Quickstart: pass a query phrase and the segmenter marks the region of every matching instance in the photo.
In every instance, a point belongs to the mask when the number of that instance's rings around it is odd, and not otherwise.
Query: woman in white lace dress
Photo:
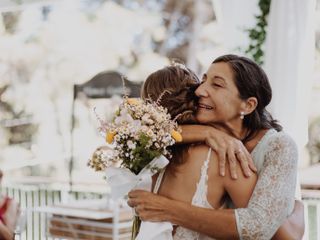
[[[201,205],[201,207],[192,206],[181,199],[174,198],[175,200],[142,191],[134,191],[129,194],[129,204],[136,207],[140,217],[145,220],[156,221],[168,221],[183,227],[215,238],[232,239],[271,239],[280,226],[292,212],[294,204],[294,194],[296,178],[297,158],[296,146],[290,137],[281,131],[281,127],[276,123],[265,109],[271,99],[271,89],[266,75],[260,67],[248,59],[232,55],[226,55],[215,60],[203,77],[202,83],[196,91],[199,101],[197,115],[197,120],[204,124],[214,124],[227,131],[237,138],[242,140],[251,153],[258,170],[258,180],[251,198],[247,207],[227,210],[223,209],[216,210],[207,206]],[[207,199],[210,199],[210,191],[216,193],[216,189],[210,186],[211,173],[209,173]],[[195,135],[199,138],[207,135],[199,130]],[[210,205],[216,209],[220,206],[217,202]],[[239,192],[247,186],[243,185],[238,188]],[[201,239],[199,237],[179,239]],[[170,193],[170,183],[166,189]],[[240,150],[236,155],[243,155]],[[202,166],[206,166],[207,160]]]

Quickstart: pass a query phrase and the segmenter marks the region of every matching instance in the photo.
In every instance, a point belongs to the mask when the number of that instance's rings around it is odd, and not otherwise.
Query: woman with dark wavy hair
[[[246,179],[242,174],[239,167],[235,167],[239,177],[236,181],[232,180],[228,171],[226,177],[219,176],[218,170],[217,155],[204,145],[189,146],[187,151],[181,152],[182,163],[172,167],[170,166],[158,176],[155,190],[159,195],[137,190],[129,193],[129,205],[133,206],[143,220],[154,221],[168,221],[179,226],[176,230],[175,239],[208,239],[212,238],[227,239],[272,239],[282,239],[301,238],[304,226],[301,211],[297,211],[288,219],[294,208],[294,197],[297,167],[297,151],[295,143],[288,135],[281,131],[281,127],[270,115],[265,108],[271,100],[272,92],[267,76],[259,66],[247,58],[234,55],[226,55],[216,59],[203,76],[201,85],[196,89],[195,93],[199,99],[197,106],[196,119],[199,123],[218,127],[238,139],[242,141],[251,154],[258,169],[258,178],[255,186],[256,175]],[[198,131],[193,131],[193,138],[198,139],[206,135],[203,127],[192,126]],[[229,196],[237,209],[221,209]],[[243,155],[243,151],[236,151],[236,156]]]

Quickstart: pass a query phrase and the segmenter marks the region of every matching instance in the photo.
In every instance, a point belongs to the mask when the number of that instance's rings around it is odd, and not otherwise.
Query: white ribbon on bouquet
[[[169,164],[169,160],[162,155],[154,159],[136,175],[126,168],[122,168],[110,167],[106,169],[106,174],[107,180],[111,188],[111,195],[113,199],[116,199],[125,196],[130,190],[135,189],[140,189],[148,191],[151,191],[152,180],[152,176],[155,174],[154,169],[162,169]],[[172,232],[173,228],[171,223],[167,222],[148,222],[142,221],[140,226],[140,230],[136,240],[172,240]]]
[[[173,227],[171,223],[169,222],[152,222],[142,221],[141,223],[139,232],[135,240],[171,240],[173,239],[172,235]]]
[[[152,181],[152,176],[156,173],[154,169],[162,169],[168,165],[169,161],[167,158],[162,155],[161,156],[153,159],[147,166],[142,169],[137,176],[128,169],[124,168],[108,167],[106,170],[106,175],[107,181],[111,188],[111,196],[114,200],[125,196],[130,190],[135,189],[140,189],[148,191],[151,191]]]
[[[125,168],[110,167],[106,169],[106,177],[109,184],[111,188],[111,195],[113,199],[124,197],[130,190],[135,189],[140,189],[148,191],[151,191],[152,181],[152,176],[155,174],[154,169],[162,169],[168,165],[169,161],[167,158],[162,155],[154,159],[136,175],[129,170]],[[172,232],[173,228],[171,223],[167,222],[150,222],[142,221],[140,226],[140,230],[136,240],[172,240]]]

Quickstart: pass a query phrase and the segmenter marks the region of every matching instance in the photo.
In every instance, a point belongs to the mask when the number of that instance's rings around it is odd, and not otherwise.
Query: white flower
[[[165,108],[159,106],[155,103],[141,102],[141,104],[127,104],[125,102],[119,106],[119,112],[114,118],[113,122],[104,125],[103,131],[111,132],[115,134],[113,145],[115,150],[112,156],[108,156],[112,161],[132,171],[133,166],[136,166],[139,158],[135,158],[132,152],[139,153],[141,151],[142,154],[147,153],[152,150],[164,155],[169,156],[170,154],[166,148],[175,142],[171,136],[171,132],[177,127],[177,124],[171,120],[170,116]],[[139,144],[144,144],[144,148],[136,148]],[[141,133],[148,137],[147,139],[141,138]],[[148,142],[143,142],[148,139]],[[104,158],[103,156],[98,158]]]
[[[142,125],[140,120],[134,120],[130,126],[130,132],[132,133],[136,133],[140,130],[138,129],[141,129],[141,125]]]
[[[128,113],[127,109],[121,109],[120,114],[119,116],[115,118],[115,124],[120,125],[124,123],[132,123],[133,121],[133,120],[132,116]]]
[[[150,129],[145,125],[143,125],[141,128],[141,132],[146,132]]]
[[[154,122],[151,118],[150,114],[147,113],[142,116],[142,121],[150,125],[152,125]]]
[[[156,135],[155,134],[151,129],[148,129],[147,133],[146,131],[147,137],[148,135],[151,139],[152,138]]]
[[[130,140],[127,142],[127,145],[130,150],[131,149],[135,149],[136,147],[136,143],[135,143]]]

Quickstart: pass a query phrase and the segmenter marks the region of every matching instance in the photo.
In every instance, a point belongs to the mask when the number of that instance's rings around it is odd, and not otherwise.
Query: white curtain
[[[212,0],[214,10],[218,23],[221,27],[223,36],[223,44],[227,52],[225,53],[234,53],[238,54],[246,48],[247,48],[249,42],[248,33],[244,30],[255,26],[255,15],[259,13],[258,2],[257,0]],[[241,51],[238,51],[240,47]]]
[[[308,140],[308,123],[309,101],[312,86],[313,76],[315,37],[314,25],[315,21],[315,12],[316,0],[273,0],[271,3],[267,33],[265,59],[265,68],[271,83],[273,91],[273,99],[270,105],[269,109],[273,116],[280,121],[283,126],[285,131],[291,135],[297,143],[300,150],[304,147]]]

